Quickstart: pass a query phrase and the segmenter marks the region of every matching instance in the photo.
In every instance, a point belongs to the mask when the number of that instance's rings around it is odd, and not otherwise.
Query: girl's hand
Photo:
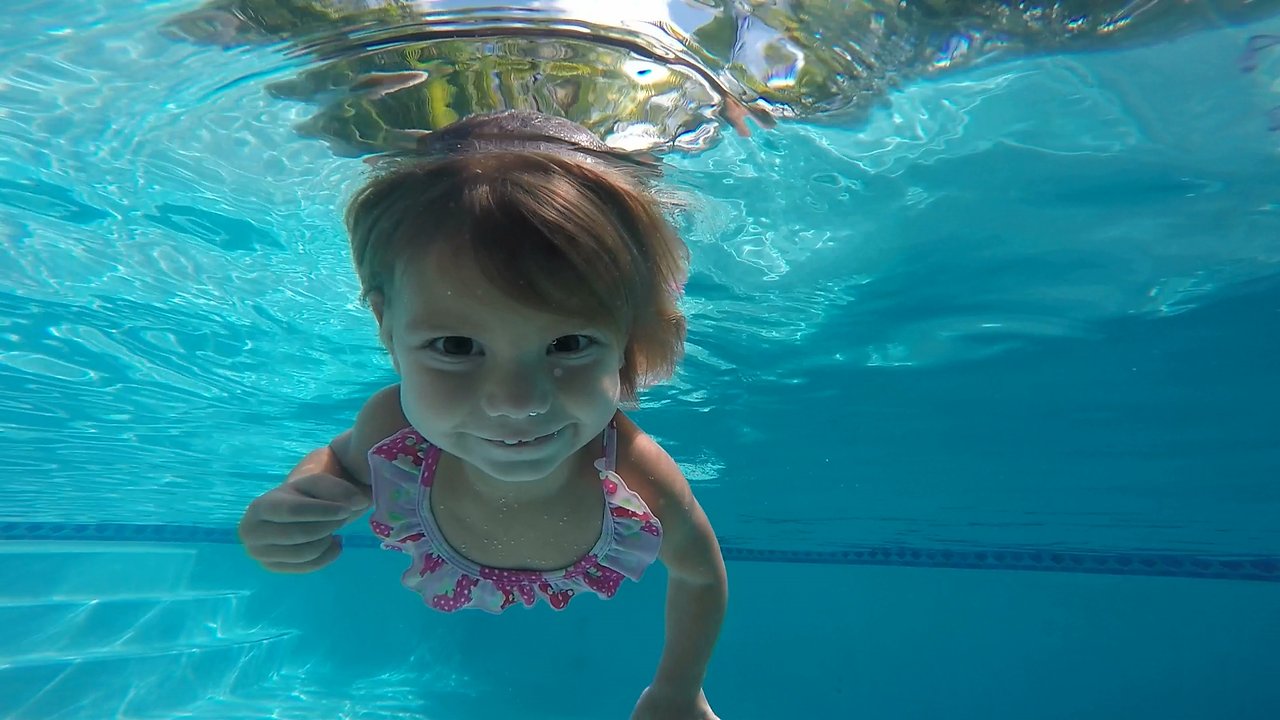
[[[340,528],[360,516],[370,505],[369,491],[330,474],[314,473],[285,483],[259,497],[250,504],[239,524],[238,534],[248,554],[269,570],[285,573],[311,572],[331,563],[341,551],[341,541],[333,534]]]
[[[651,686],[643,692],[631,716],[631,720],[719,720],[710,707],[703,692],[699,690],[696,695],[668,691],[659,686]]]

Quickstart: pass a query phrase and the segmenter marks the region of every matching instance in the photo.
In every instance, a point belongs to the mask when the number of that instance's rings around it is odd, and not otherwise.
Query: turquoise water
[[[693,252],[689,355],[677,380],[648,392],[636,417],[680,461],[724,543],[733,585],[732,609],[706,691],[721,717],[1271,718],[1279,712],[1280,569],[1280,133],[1269,130],[1280,96],[1280,47],[1261,50],[1252,73],[1240,69],[1250,36],[1280,33],[1275,19],[1119,50],[1000,59],[904,82],[854,121],[837,113],[788,119],[747,139],[723,132],[698,153],[667,155],[668,183],[700,198],[683,224]],[[315,107],[265,90],[307,67],[283,46],[220,48],[180,42],[160,30],[186,3],[13,6],[0,37],[0,459],[0,628],[0,716],[19,718],[194,717],[368,718],[625,717],[657,655],[662,582],[655,578],[575,614],[441,620],[397,587],[398,559],[376,551],[358,526],[339,565],[307,578],[265,576],[236,551],[232,529],[245,504],[347,423],[364,396],[393,379],[357,295],[340,227],[341,202],[361,181],[364,164],[298,132]],[[634,621],[634,653],[569,641],[615,634]],[[531,644],[498,653],[515,636]]]

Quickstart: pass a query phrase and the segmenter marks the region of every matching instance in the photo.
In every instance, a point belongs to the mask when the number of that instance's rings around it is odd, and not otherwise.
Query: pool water
[[[692,251],[689,354],[676,380],[648,392],[634,417],[678,459],[717,529],[730,567],[731,608],[705,690],[721,718],[1274,718],[1280,711],[1280,380],[1280,133],[1271,129],[1280,99],[1280,49],[1255,40],[1280,35],[1279,7],[1254,21],[1081,53],[1026,53],[917,73],[864,104],[834,95],[805,107],[770,68],[776,126],[741,138],[717,119],[713,87],[684,77],[681,112],[611,138],[634,147],[672,123],[690,129],[665,160],[668,185],[698,199],[681,222]],[[334,139],[327,101],[295,92],[325,70],[284,43],[202,45],[172,33],[172,21],[199,4],[99,2],[75,8],[22,2],[0,34],[0,454],[8,480],[0,485],[0,717],[30,720],[120,718],[626,718],[660,652],[662,571],[606,603],[585,601],[570,614],[536,610],[497,617],[438,617],[397,585],[404,558],[380,551],[357,523],[336,566],[305,577],[267,575],[238,550],[233,528],[248,501],[277,482],[296,459],[346,427],[364,396],[395,379],[377,344],[345,252],[339,210],[364,175],[366,148]],[[742,21],[739,31],[756,39],[768,23]]]

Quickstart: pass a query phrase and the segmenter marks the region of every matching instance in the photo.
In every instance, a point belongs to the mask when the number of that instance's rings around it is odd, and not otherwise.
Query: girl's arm
[[[248,554],[269,570],[293,573],[314,571],[331,563],[341,551],[341,542],[332,533],[363,515],[370,502],[369,472],[366,456],[372,446],[407,425],[400,408],[398,386],[391,386],[375,394],[362,408],[352,428],[342,433],[328,445],[308,453],[293,469],[283,483],[254,500],[247,508],[238,526],[238,534]]]
[[[708,520],[681,476],[680,480],[686,491],[668,499],[662,511],[654,510],[663,526],[663,541],[660,557],[668,571],[665,640],[664,649],[652,686],[652,690],[696,697],[701,690],[712,651],[717,641],[727,605],[727,576],[719,546]]]
[[[619,418],[619,430],[628,442],[621,443],[623,464],[621,474],[644,499],[661,523],[664,535],[659,556],[669,573],[666,607],[666,625],[664,650],[648,694],[705,703],[701,698],[702,683],[724,618],[728,596],[725,565],[713,530],[678,466],[661,447],[627,420]]]
[[[358,413],[352,428],[339,435],[326,447],[312,453],[315,459],[329,464],[331,473],[360,486],[368,486],[370,482],[367,454],[376,444],[408,426],[400,404],[399,385],[395,384],[384,388],[371,396]]]

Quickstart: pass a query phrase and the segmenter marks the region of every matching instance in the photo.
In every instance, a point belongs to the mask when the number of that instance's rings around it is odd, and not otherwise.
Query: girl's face
[[[618,409],[625,340],[611,330],[574,319],[545,314],[516,304],[485,280],[470,258],[441,244],[404,268],[397,281],[394,295],[384,306],[374,305],[382,337],[401,379],[401,400],[405,416],[425,438],[490,479],[515,483],[540,481],[564,473],[576,452],[597,438]]]

